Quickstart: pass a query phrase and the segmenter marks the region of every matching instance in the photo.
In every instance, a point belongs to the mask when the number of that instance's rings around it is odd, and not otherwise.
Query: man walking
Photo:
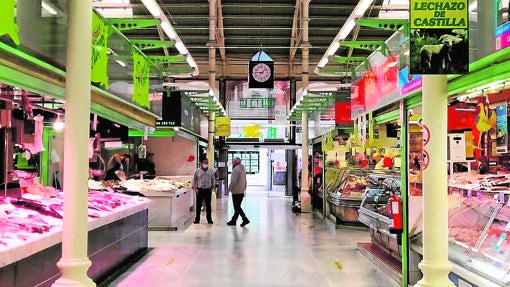
[[[215,176],[215,172],[213,169],[209,169],[208,164],[208,159],[202,159],[200,167],[195,170],[192,181],[192,187],[195,192],[196,196],[196,215],[195,219],[194,224],[200,223],[201,210],[202,202],[205,201],[206,217],[209,224],[213,224],[212,217],[211,212],[212,214],[211,201],[212,189],[214,188],[216,179]]]
[[[233,205],[234,209],[234,213],[231,220],[227,222],[227,225],[236,225],[237,218],[241,215],[242,221],[241,226],[245,226],[251,222],[249,220],[242,209],[241,204],[243,200],[246,188],[247,183],[246,178],[246,173],[244,165],[241,164],[241,160],[238,156],[232,159],[233,171],[232,169],[231,178],[230,182],[229,189],[232,195]]]

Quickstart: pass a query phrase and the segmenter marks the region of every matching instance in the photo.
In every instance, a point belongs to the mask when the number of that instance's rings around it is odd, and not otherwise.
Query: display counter
[[[397,239],[395,234],[391,234],[389,230],[389,220],[387,207],[389,199],[393,193],[400,194],[400,174],[392,172],[373,172],[367,176],[367,184],[359,211],[359,221],[371,228],[370,229],[371,241],[382,248],[394,258],[401,261],[401,249],[397,243]]]
[[[507,237],[510,230],[510,208],[508,204],[510,191],[510,174],[488,175],[482,175],[472,172],[456,173],[449,176],[448,215],[448,221],[449,233],[448,237],[449,249],[449,259],[454,265],[451,276],[461,277],[470,286],[510,286],[510,244]],[[421,230],[421,220],[411,229],[412,249],[421,255]],[[421,206],[418,201],[412,208],[422,213]]]
[[[0,275],[2,287],[49,286],[59,277],[59,271],[56,265],[62,254],[61,246],[62,230],[62,207],[63,199],[60,193],[55,197],[42,199],[25,195],[26,199],[0,198],[0,207],[2,215],[0,221],[2,228],[0,232]],[[89,195],[88,246],[88,256],[92,263],[87,273],[95,282],[99,282],[117,269],[120,265],[131,257],[136,256],[147,249],[148,245],[147,223],[148,219],[148,200],[142,197],[133,197],[117,193],[99,192],[91,191]]]
[[[325,186],[327,193],[327,199],[330,214],[334,216],[338,224],[358,224],[358,209],[360,205],[362,196],[366,185],[364,178],[366,174],[366,171],[353,169],[348,167],[341,168],[327,167],[325,175]]]
[[[149,230],[177,230],[193,220],[194,216],[193,207],[194,192],[189,185],[189,177],[175,176],[159,176],[150,180],[146,179],[140,180],[129,180],[122,183],[123,187],[132,192],[138,192],[142,194],[150,200],[149,207]]]

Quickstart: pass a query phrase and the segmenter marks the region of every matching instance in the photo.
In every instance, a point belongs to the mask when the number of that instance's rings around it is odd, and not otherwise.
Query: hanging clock
[[[250,61],[249,70],[249,88],[274,88],[274,62],[270,61]]]

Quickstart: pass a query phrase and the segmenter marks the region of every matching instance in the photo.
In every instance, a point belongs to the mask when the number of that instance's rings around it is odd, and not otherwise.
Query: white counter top
[[[41,233],[29,233],[25,241],[13,241],[14,243],[7,246],[0,245],[0,268],[20,260],[45,249],[60,243],[62,239],[62,220],[40,215],[40,217],[45,219],[49,223],[51,224],[51,229],[47,232]],[[124,205],[116,207],[113,211],[107,213],[103,216],[99,218],[88,218],[88,230],[90,231],[118,220],[139,212],[145,209],[148,209],[149,199],[141,197],[133,197],[132,201]],[[16,238],[16,233],[11,235]]]

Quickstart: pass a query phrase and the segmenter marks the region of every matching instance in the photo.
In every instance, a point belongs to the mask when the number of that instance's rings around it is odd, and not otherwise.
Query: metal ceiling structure
[[[209,80],[209,48],[213,45],[216,49],[216,79],[246,79],[248,63],[252,56],[261,50],[268,54],[275,62],[275,79],[300,79],[302,72],[302,51],[304,46],[309,45],[309,65],[312,70],[318,63],[343,25],[349,17],[359,1],[355,0],[340,1],[336,0],[262,0],[257,1],[221,0],[212,1],[202,0],[157,0],[157,2],[174,29],[198,65],[200,73],[194,80]],[[357,26],[351,34],[350,40],[359,40],[384,41],[391,35],[391,31],[362,26]],[[123,32],[127,38],[133,41],[156,40],[164,40],[165,38],[160,28],[154,26]],[[132,8],[134,19],[152,19],[153,17],[141,0],[132,0],[131,3],[121,6]],[[336,52],[337,56],[352,57],[350,56],[366,57],[372,52],[354,47],[342,47]],[[375,0],[368,8],[363,17],[377,17],[382,9],[383,0]],[[160,48],[146,51],[147,54],[168,56],[168,50]],[[309,44],[303,41],[305,14],[308,14],[308,30]],[[327,77],[310,73],[310,81],[323,79]],[[216,27],[210,27],[210,15],[216,15]],[[110,7],[112,4],[101,4],[102,1],[96,1],[95,7]],[[308,13],[303,12],[304,1],[309,1]],[[215,40],[210,39],[210,29],[214,29]],[[216,1],[216,7],[208,6]],[[346,69],[353,65],[346,63]]]
[[[254,55],[262,51],[269,55],[275,62],[275,80],[295,79],[299,88],[306,73],[307,83],[326,81],[345,84],[351,76],[337,71],[350,71],[359,63],[341,60],[345,57],[352,59],[365,58],[373,52],[365,46],[384,42],[395,31],[362,25],[356,25],[344,40],[352,41],[350,45],[341,45],[331,56],[330,66],[321,73],[313,72],[330,47],[345,24],[350,20],[360,4],[367,4],[360,17],[373,20],[382,12],[394,9],[407,10],[406,6],[390,5],[392,0],[270,0],[249,1],[231,0],[93,0],[94,9],[105,21],[109,28],[108,45],[109,49],[108,72],[111,88],[107,91],[130,101],[129,87],[133,80],[133,47],[143,53],[151,64],[151,87],[160,87],[174,83],[199,82],[214,83],[207,89],[200,89],[201,93],[213,93],[217,97],[218,90],[214,82],[220,80],[248,80],[248,64]],[[31,6],[18,6],[18,10],[31,11],[17,16],[17,21],[29,23],[38,22],[38,26],[20,32],[24,49],[34,51],[46,61],[57,68],[65,69],[66,53],[65,44],[67,5],[65,0],[41,0],[42,6],[40,11],[28,8]],[[200,103],[200,108],[220,113],[222,108],[218,102]],[[155,3],[156,8],[150,7],[149,2]],[[303,62],[308,66],[305,72]],[[214,50],[213,59],[210,50]],[[26,5],[22,2],[17,5]]]

